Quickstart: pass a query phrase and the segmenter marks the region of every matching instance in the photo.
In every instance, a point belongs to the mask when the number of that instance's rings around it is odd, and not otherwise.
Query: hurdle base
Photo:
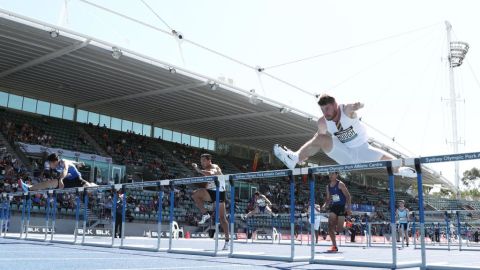
[[[458,252],[458,246],[453,246],[449,249],[450,248],[442,246],[439,246],[435,247],[425,247],[426,250],[442,250],[453,251],[457,250]],[[420,248],[422,247],[416,247],[413,249],[418,250],[422,249]],[[462,250],[464,249],[463,247]]]
[[[368,248],[367,245],[363,245],[349,244],[340,244],[336,246],[341,247],[348,247],[363,248]],[[326,246],[332,246],[330,245],[332,244],[328,245]]]
[[[272,243],[271,241],[269,242],[257,242],[255,241],[251,242],[247,242],[240,240],[235,240],[235,244],[252,244],[269,245],[286,245],[291,246],[291,243],[280,243],[276,242]],[[308,246],[311,244],[303,243],[304,244],[299,243],[295,243],[295,246]]]
[[[43,239],[33,238],[23,238],[23,240],[31,241],[40,242],[49,242],[48,237],[47,240]]]
[[[51,240],[48,242],[52,243],[65,244],[67,244],[77,245],[80,244],[74,241],[60,240],[59,240]]]
[[[166,248],[157,248],[145,247],[127,246],[121,246],[119,247],[120,249],[131,250],[143,251],[158,252],[166,252],[169,250]]]
[[[177,249],[170,249],[166,251],[169,253],[179,254],[198,255],[202,256],[221,257],[226,257],[229,255],[229,251],[219,251],[216,253],[213,251],[208,251],[195,249],[191,249],[187,248],[183,249],[175,248]]]
[[[94,243],[81,243],[81,245],[85,246],[100,247],[109,248],[118,247],[116,246],[111,245],[113,244],[108,244]]]
[[[5,236],[1,238],[7,239],[20,240],[26,239],[24,237],[16,236],[17,237],[13,236]]]
[[[344,260],[324,259],[315,259],[310,261],[310,263],[315,264],[335,265],[342,266],[361,267],[378,268],[397,269],[408,268],[419,267],[421,266],[421,262],[398,263],[396,265],[390,262],[384,262],[364,261]]]
[[[427,270],[479,270],[480,268],[480,267],[464,266],[445,265],[427,264],[426,267]]]
[[[370,246],[358,246],[360,247],[367,248],[365,249],[376,248],[387,248],[391,249],[392,247],[392,245],[387,245],[377,244],[373,244]],[[404,246],[406,247],[404,248],[410,248],[408,247]]]
[[[260,254],[244,253],[233,253],[228,256],[231,258],[251,259],[264,260],[284,261],[285,262],[307,262],[311,259],[310,258],[309,256],[300,256],[292,258],[291,256],[277,256]]]

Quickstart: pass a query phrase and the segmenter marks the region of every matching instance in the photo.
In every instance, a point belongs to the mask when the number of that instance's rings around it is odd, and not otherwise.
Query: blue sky
[[[427,26],[425,29],[356,48],[306,61],[265,70],[312,93],[330,92],[342,103],[361,101],[367,104],[361,113],[365,121],[388,136],[370,130],[370,135],[413,156],[451,153],[451,147],[445,141],[451,141],[450,115],[448,106],[441,100],[449,98],[446,55],[446,36],[444,20],[452,22],[454,32],[453,40],[468,41],[472,49],[468,52],[466,64],[455,70],[456,89],[459,100],[458,115],[459,135],[467,143],[459,149],[466,152],[480,150],[480,141],[476,137],[479,131],[476,119],[480,112],[476,104],[480,99],[480,86],[474,75],[479,78],[480,65],[478,51],[480,46],[478,4],[474,1],[285,1],[245,0],[241,1],[193,0],[160,1],[146,0],[168,25],[181,32],[187,38],[253,66],[267,67],[355,45]],[[234,84],[247,90],[254,89],[259,93],[316,115],[321,114],[312,97],[247,68],[184,42],[180,44],[173,38],[93,7],[78,0],[69,0],[66,27],[194,71],[217,78],[221,76],[234,79]],[[15,12],[51,23],[60,23],[64,0],[36,1],[32,0],[14,1],[0,0],[0,7]],[[170,31],[140,0],[95,0],[98,4],[164,29]],[[451,179],[452,165],[443,164],[434,167]],[[475,166],[477,162],[466,162],[461,165],[462,170]],[[391,137],[411,152],[404,150],[391,141]]]

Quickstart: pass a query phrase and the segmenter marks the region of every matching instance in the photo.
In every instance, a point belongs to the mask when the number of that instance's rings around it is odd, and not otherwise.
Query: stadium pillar
[[[74,105],[73,118],[74,122],[78,122],[77,115],[78,110],[78,106],[76,105]]]

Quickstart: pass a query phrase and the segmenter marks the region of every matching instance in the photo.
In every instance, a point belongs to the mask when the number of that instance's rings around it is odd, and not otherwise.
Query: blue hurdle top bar
[[[480,159],[480,152],[473,152],[469,153],[454,154],[446,155],[431,156],[423,157],[419,157],[420,163],[425,164],[429,163],[450,162],[460,161],[471,160]],[[414,158],[410,158],[405,160],[405,164],[408,165],[414,165]]]
[[[127,188],[146,187],[150,187],[165,186],[169,184],[170,180],[158,180],[154,181],[138,182],[124,184],[125,187]]]
[[[347,171],[364,170],[379,169],[386,168],[391,161],[391,167],[396,167],[401,165],[401,160],[387,160],[385,161],[380,161],[361,163],[356,164],[338,165],[322,166],[309,168],[309,173],[314,174],[328,173],[332,172],[341,171]]]
[[[207,176],[205,177],[200,177],[188,178],[176,180],[172,180],[174,186],[175,185],[184,185],[198,183],[212,182],[216,180],[217,178],[217,176]]]
[[[235,174],[230,176],[232,180],[236,181],[237,180],[247,180],[261,178],[262,178],[284,177],[292,175],[292,171],[290,170],[277,170],[275,171],[265,171],[259,172],[247,173]]]

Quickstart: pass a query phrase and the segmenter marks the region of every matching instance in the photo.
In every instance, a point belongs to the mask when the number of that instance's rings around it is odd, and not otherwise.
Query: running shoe
[[[274,153],[277,158],[284,163],[286,167],[290,169],[294,169],[296,165],[299,161],[299,157],[297,153],[296,153],[284,146],[283,145],[275,144],[274,147]]]

